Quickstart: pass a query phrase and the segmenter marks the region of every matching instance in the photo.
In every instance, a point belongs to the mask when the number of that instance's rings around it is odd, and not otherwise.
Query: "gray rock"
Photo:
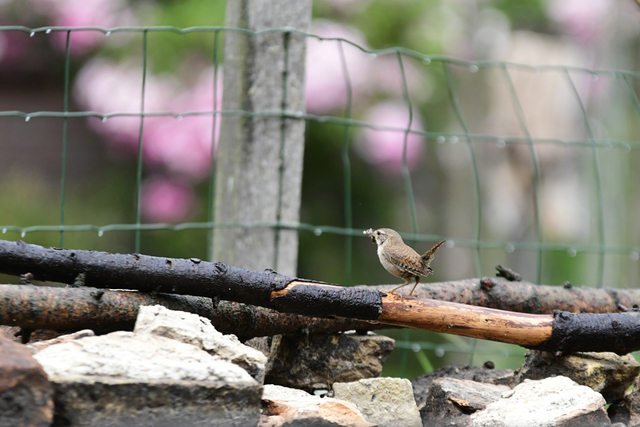
[[[487,405],[486,409],[477,412],[471,415],[471,426],[476,427],[557,427],[610,426],[610,422],[605,410],[605,401],[602,395],[585,386],[579,385],[567,377],[558,376],[537,381],[528,380],[518,385],[512,390],[504,393],[498,401]]]
[[[485,408],[489,404],[499,400],[502,394],[511,389],[504,385],[483,384],[479,382],[445,377],[436,379],[431,383],[424,407],[419,410],[423,426],[441,426],[445,425],[466,426],[471,424],[470,415]]]
[[[267,361],[265,367],[265,374],[271,371],[275,359],[278,353],[283,337],[280,333],[279,335],[259,337],[256,337],[245,341],[245,346],[246,345],[259,351],[267,357]]]
[[[55,387],[56,419],[74,426],[167,426],[199,424],[218,426],[243,426],[257,423],[259,418],[261,387],[245,370],[236,365],[213,356],[195,346],[164,337],[126,332],[115,332],[107,335],[87,337],[50,346],[38,352],[34,357],[41,363]]]
[[[15,427],[45,427],[50,425],[53,419],[53,389],[47,378],[45,372],[38,362],[33,358],[30,351],[23,345],[6,338],[0,336],[0,426]]]
[[[378,377],[382,369],[382,365],[394,348],[394,340],[385,336],[369,333],[365,335],[358,335],[354,333],[342,334],[311,334],[307,336],[283,336],[277,350],[272,353],[270,362],[272,367],[266,376],[265,382],[300,389],[311,392],[317,389],[330,389],[333,382],[350,382],[362,379]]]
[[[623,397],[625,392],[640,372],[640,365],[633,356],[629,354],[622,356],[607,352],[587,352],[570,354],[565,356],[556,357],[551,353],[542,351],[528,350],[525,356],[525,362],[516,375],[516,384],[528,379],[536,380],[561,375],[569,378],[581,385],[585,385],[602,394],[609,404]]]
[[[265,366],[268,358],[259,351],[241,343],[235,335],[224,335],[216,330],[209,320],[196,314],[171,310],[157,304],[156,306],[141,306],[139,311],[134,330],[135,334],[150,334],[170,338],[185,343],[191,344],[211,354],[233,363],[243,368],[260,383],[264,382]]]
[[[310,426],[317,427],[337,427],[341,426],[358,427],[374,427],[375,425],[366,421],[356,407],[349,402],[331,398],[322,398],[310,394],[304,391],[275,385],[268,384],[263,387],[263,410],[260,422],[260,427],[277,427],[281,426],[294,427],[306,427]]]
[[[514,371],[507,369],[492,369],[484,367],[476,366],[447,365],[437,369],[427,374],[415,378],[411,380],[417,405],[419,409],[423,408],[425,404],[431,383],[436,379],[441,378],[451,378],[467,380],[490,384],[511,386],[514,378]]]
[[[59,426],[116,427],[165,427],[188,426],[238,427],[255,426],[260,418],[260,406],[261,386],[256,383],[250,386],[227,383],[218,380],[212,381],[151,380],[146,381],[104,377],[72,376],[66,377],[57,376],[52,379],[56,394],[56,419]]]
[[[422,422],[413,395],[413,391],[409,380],[398,378],[371,378],[348,383],[333,383],[334,398],[351,402],[360,410],[366,420],[382,427],[392,426],[415,427],[422,427]]]
[[[626,394],[624,398],[610,405],[608,409],[608,413],[612,423],[622,423],[630,427],[640,427],[640,379],[638,376],[634,382],[634,386],[632,391]]]

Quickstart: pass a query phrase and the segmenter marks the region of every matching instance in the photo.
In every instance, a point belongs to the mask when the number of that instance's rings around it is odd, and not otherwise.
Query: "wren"
[[[395,230],[387,228],[382,228],[374,230],[370,228],[363,233],[371,237],[373,242],[377,244],[377,253],[381,263],[386,270],[393,275],[404,279],[405,283],[389,291],[384,291],[393,294],[397,290],[410,284],[411,280],[415,279],[415,284],[409,295],[410,297],[419,283],[420,277],[433,273],[430,264],[434,257],[435,251],[446,242],[442,240],[422,255],[419,254],[413,249],[404,243],[401,236]]]

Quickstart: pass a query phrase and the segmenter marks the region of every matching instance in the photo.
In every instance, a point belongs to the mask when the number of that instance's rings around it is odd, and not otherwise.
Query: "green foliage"
[[[492,5],[506,14],[511,20],[513,27],[522,29],[526,29],[541,32],[550,32],[550,26],[545,11],[545,5],[543,1],[539,0],[522,0],[518,1],[500,0],[495,0]]]
[[[150,59],[156,72],[167,72],[186,71],[179,68],[193,64],[193,58],[201,58],[203,62],[210,62],[213,55],[213,41],[214,37],[210,32],[179,35],[172,33],[158,32],[150,36]],[[224,26],[226,5],[226,0],[197,0],[175,1],[167,0],[160,2],[160,7],[154,9],[153,18],[153,25],[164,26],[173,26],[179,28],[185,28],[201,26]],[[224,46],[221,41],[219,47]],[[185,64],[185,59],[190,60]]]

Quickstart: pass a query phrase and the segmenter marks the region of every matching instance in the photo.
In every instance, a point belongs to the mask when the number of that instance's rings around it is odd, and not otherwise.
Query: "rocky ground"
[[[208,320],[193,314],[169,310],[161,306],[141,307],[134,332],[121,331],[99,336],[87,330],[25,345],[16,343],[8,327],[0,338],[0,426],[273,426],[476,426],[523,426],[640,426],[640,384],[637,379],[640,366],[631,355],[619,356],[612,353],[583,353],[557,357],[545,352],[529,351],[519,371],[492,369],[491,362],[482,367],[448,366],[411,380],[379,377],[383,365],[393,348],[393,340],[373,333],[266,337],[242,343],[234,336],[218,333]]]

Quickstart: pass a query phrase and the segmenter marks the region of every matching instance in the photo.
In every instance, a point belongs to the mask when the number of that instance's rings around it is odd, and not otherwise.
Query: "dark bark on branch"
[[[406,326],[516,344],[524,347],[557,352],[592,351],[613,351],[620,354],[640,350],[640,332],[639,313],[635,310],[623,313],[594,314],[557,312],[553,315],[520,313],[448,302],[394,295],[367,288],[347,288],[283,276],[273,272],[255,272],[228,266],[222,263],[212,264],[193,259],[185,260],[135,255],[106,254],[101,252],[48,249],[24,243],[0,241],[0,273],[18,274],[31,273],[36,280],[50,280],[71,283],[79,277],[83,278],[86,285],[114,288],[125,287],[147,292],[151,291],[206,296],[274,308],[280,311],[320,317],[344,316],[401,326]],[[495,291],[501,282],[495,279],[482,279],[478,285],[487,295],[487,301],[496,301]],[[539,306],[534,292],[525,303],[532,310]],[[623,304],[620,291],[615,298],[616,304]]]
[[[194,313],[209,319],[218,331],[226,334],[233,333],[243,340],[260,336],[294,333],[302,331],[317,332],[336,332],[350,330],[367,330],[380,329],[386,326],[347,318],[316,318],[293,314],[282,313],[266,308],[252,306],[234,302],[220,301],[215,308],[211,298],[165,294],[148,294],[131,291],[113,291],[94,288],[61,288],[27,285],[0,285],[0,325],[18,326],[32,330],[39,329],[48,329],[64,332],[74,331],[82,329],[91,329],[98,333],[103,333],[119,330],[133,330],[140,305],[160,305],[171,309]]]
[[[199,296],[244,303],[269,308],[275,308],[271,293],[280,291],[293,282],[302,283],[307,281],[268,271],[258,272],[230,266],[220,262],[210,263],[193,258],[183,259],[156,257],[137,254],[115,254],[93,251],[47,248],[18,241],[14,242],[0,240],[0,273],[19,275],[30,273],[34,279],[72,284],[77,283],[86,286],[114,289],[131,289],[143,292],[152,292]],[[276,304],[278,311],[314,316],[330,317],[337,316],[373,320],[379,315],[381,293],[374,290],[325,286],[323,291],[313,288],[301,294],[297,290],[283,302],[276,298]],[[308,300],[319,296],[330,302],[330,307],[317,311],[316,303]],[[300,313],[296,304],[308,305],[308,312]],[[296,302],[292,306],[287,302],[295,298]]]
[[[39,280],[73,283],[80,273],[85,273],[84,284],[88,286],[122,289],[137,289],[143,292],[151,291],[213,297],[269,307],[271,291],[282,289],[294,279],[271,272],[257,272],[240,269],[221,263],[209,263],[194,259],[187,260],[134,255],[109,254],[103,252],[66,250],[39,247],[19,241],[15,242],[0,240],[0,273],[19,275],[30,272]],[[588,313],[601,313],[622,311],[640,304],[640,289],[585,288],[536,285],[523,281],[513,282],[500,278],[484,278],[436,283],[420,283],[413,294],[418,297],[518,312],[537,314],[549,314],[556,310]],[[386,290],[390,285],[362,287],[371,290]],[[221,282],[217,277],[221,274],[225,277]]]
[[[115,289],[134,289],[143,292],[158,292],[210,297],[268,307],[271,292],[283,288],[294,279],[271,271],[257,272],[234,267],[221,263],[208,263],[195,258],[187,259],[178,259],[148,256],[137,254],[114,254],[102,252],[53,248],[47,248],[18,241],[14,242],[0,240],[0,273],[15,275],[31,273],[36,280],[59,282],[71,284],[80,279],[85,286]]]
[[[640,349],[640,310],[636,308],[624,313],[572,313],[559,311],[554,313],[553,329],[551,337],[534,349],[554,352],[558,355],[564,352],[614,352],[621,355]]]

